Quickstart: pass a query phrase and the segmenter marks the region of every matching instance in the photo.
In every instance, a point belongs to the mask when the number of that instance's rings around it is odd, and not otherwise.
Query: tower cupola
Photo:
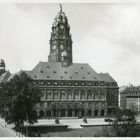
[[[68,23],[68,20],[64,12],[63,12],[61,4],[60,5],[60,10],[57,14],[52,25],[52,30],[50,40],[50,53],[48,57],[49,62],[66,62],[67,64],[68,65],[72,63],[72,41],[70,31],[70,27]],[[65,57],[65,59],[63,58]],[[65,56],[64,55],[65,53]]]

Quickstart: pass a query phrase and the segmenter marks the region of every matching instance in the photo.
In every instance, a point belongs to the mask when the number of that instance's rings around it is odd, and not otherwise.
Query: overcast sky
[[[138,85],[140,84],[140,4],[108,4],[82,3],[84,4],[76,3],[63,3],[63,10],[68,18],[69,23],[71,27],[71,31],[73,43],[73,59],[74,63],[89,63],[96,72],[107,72],[118,82],[119,86],[131,84]],[[17,4],[14,3],[10,4],[2,4],[1,2],[0,7],[0,58],[4,58],[6,65],[6,69],[13,73],[14,73],[20,70],[31,70],[37,65],[39,61],[48,61],[49,47],[49,43],[50,35],[52,24],[56,15],[59,10],[59,4],[56,3],[52,4],[47,3],[43,4],[34,3],[30,4],[23,3]]]

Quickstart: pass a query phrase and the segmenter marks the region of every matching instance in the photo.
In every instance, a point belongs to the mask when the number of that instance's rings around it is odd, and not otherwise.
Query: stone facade
[[[140,110],[140,86],[128,86],[130,87],[126,87],[126,89],[120,93],[121,101],[121,108],[131,109],[139,112]]]
[[[50,41],[50,52],[48,58],[48,62],[39,62],[39,64],[30,71],[25,71],[34,81],[34,86],[39,86],[44,94],[44,95],[41,99],[42,103],[35,106],[36,113],[42,118],[63,117],[97,117],[106,116],[112,113],[118,106],[118,86],[116,81],[107,73],[98,73],[91,68],[88,64],[80,63],[73,63],[72,54],[72,40],[70,32],[70,27],[68,23],[68,20],[65,14],[61,8],[56,17],[52,26],[52,31]]]

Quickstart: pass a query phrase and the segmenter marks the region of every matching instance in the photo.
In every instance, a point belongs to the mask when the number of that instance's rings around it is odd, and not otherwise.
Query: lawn
[[[88,127],[76,129],[70,129],[66,131],[58,132],[49,132],[45,134],[40,135],[43,137],[94,137],[95,135],[96,134],[101,130],[102,126],[97,126],[95,127]]]

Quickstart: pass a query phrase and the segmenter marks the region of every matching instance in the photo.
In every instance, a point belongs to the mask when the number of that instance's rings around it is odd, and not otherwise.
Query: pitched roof
[[[11,74],[9,71],[7,71],[3,73],[0,77],[0,83],[3,83],[7,81]]]
[[[56,62],[40,62],[29,74],[33,79],[50,80],[74,80],[91,81],[99,81],[100,79],[99,75],[87,64],[80,63],[75,63],[67,67],[62,66],[62,63]]]
[[[13,74],[11,74],[7,80],[8,81],[9,81],[16,75],[21,75],[19,74],[23,71],[21,70]],[[27,75],[31,75],[30,74],[31,71],[25,71],[24,69],[24,71]]]
[[[109,73],[99,73],[99,75],[102,80],[102,81],[109,82],[116,82],[110,75]]]

